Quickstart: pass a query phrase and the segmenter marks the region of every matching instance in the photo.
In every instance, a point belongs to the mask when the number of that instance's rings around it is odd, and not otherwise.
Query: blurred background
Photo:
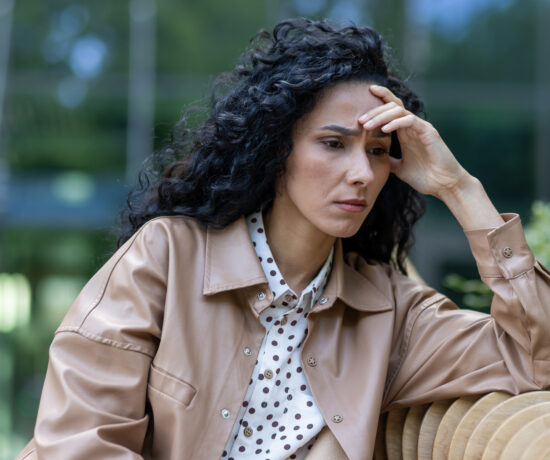
[[[425,100],[428,117],[467,170],[481,179],[500,211],[518,211],[529,226],[530,241],[538,257],[549,259],[550,207],[550,137],[550,2],[546,0],[232,0],[120,0],[116,1],[0,0],[0,459],[11,459],[31,437],[53,332],[82,286],[114,249],[116,217],[144,159],[168,140],[171,128],[190,104],[206,102],[214,75],[232,68],[251,36],[260,28],[269,28],[284,17],[303,16],[374,26],[393,47],[398,71]],[[466,307],[486,309],[491,297],[475,279],[476,269],[461,230],[445,207],[429,198],[427,215],[419,225],[413,260],[423,278]]]

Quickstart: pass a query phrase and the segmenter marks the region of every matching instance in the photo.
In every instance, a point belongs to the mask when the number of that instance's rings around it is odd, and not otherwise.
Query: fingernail
[[[370,88],[377,90],[381,89],[381,86],[373,84],[373,85],[370,86]]]

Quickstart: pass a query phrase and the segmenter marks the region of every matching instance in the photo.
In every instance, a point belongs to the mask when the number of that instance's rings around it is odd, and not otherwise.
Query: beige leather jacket
[[[223,230],[205,229],[192,219],[180,216],[154,219],[137,232],[86,285],[55,334],[35,430],[35,437],[19,458],[74,459],[220,459],[245,393],[265,331],[257,318],[273,299],[242,219]],[[537,263],[525,242],[519,216],[505,215],[506,223],[497,229],[466,232],[481,275],[494,292],[492,316],[459,309],[444,296],[404,276],[387,265],[370,265],[353,253],[344,258],[340,241],[337,245],[332,273],[325,291],[328,302],[316,305],[308,318],[309,333],[302,350],[302,362],[309,385],[328,426],[350,460],[363,460],[371,457],[380,411],[463,395],[498,390],[516,393],[550,386],[550,273]]]

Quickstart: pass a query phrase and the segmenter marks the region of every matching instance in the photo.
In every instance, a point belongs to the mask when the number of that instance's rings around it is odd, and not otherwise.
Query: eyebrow
[[[361,134],[362,130],[358,129],[350,129],[342,126],[336,125],[327,125],[320,128],[323,130],[331,130],[346,136],[357,136]],[[390,137],[392,135],[389,133],[385,133],[380,130],[376,130],[371,132],[373,137],[380,138]]]

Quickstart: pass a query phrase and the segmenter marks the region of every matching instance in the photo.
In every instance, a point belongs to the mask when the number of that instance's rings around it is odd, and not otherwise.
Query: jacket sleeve
[[[550,387],[550,272],[536,261],[525,240],[519,215],[503,215],[505,223],[497,228],[465,232],[482,279],[493,292],[491,315],[460,309],[444,296],[397,273],[393,272],[396,307],[396,330],[386,385],[383,410],[412,405],[470,394],[476,394],[500,390],[514,394]]]
[[[37,458],[54,459],[133,459],[140,458],[148,423],[146,411],[146,396],[149,368],[156,349],[161,329],[165,293],[166,239],[162,237],[162,223],[153,221],[147,224],[112,257],[85,286],[57,331],[50,349],[50,356],[34,434],[34,441]]]

